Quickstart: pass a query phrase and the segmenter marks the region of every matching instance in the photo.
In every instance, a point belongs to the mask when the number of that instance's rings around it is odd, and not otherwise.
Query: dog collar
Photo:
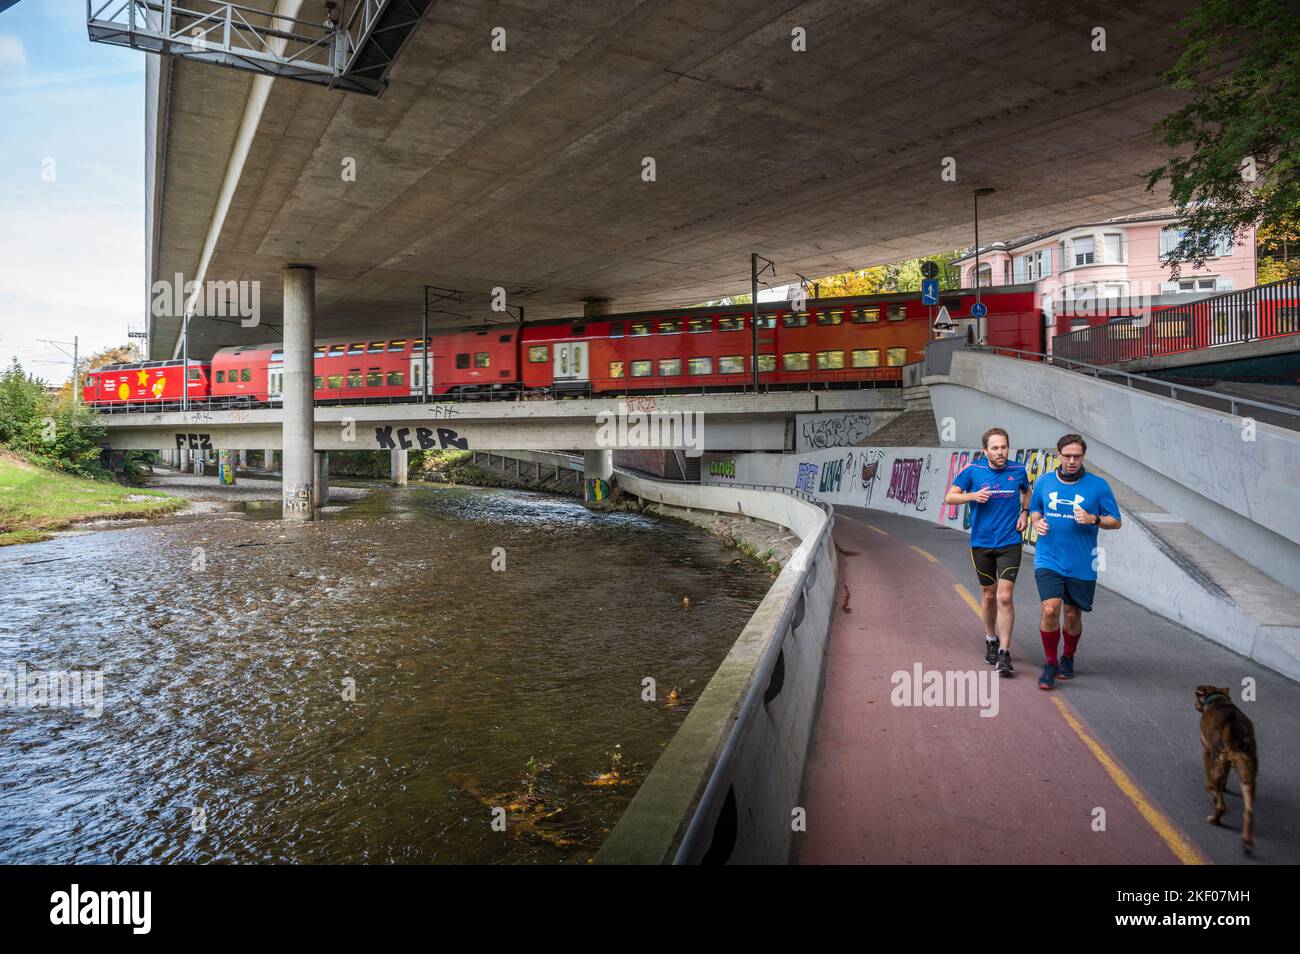
[[[1213,692],[1206,695],[1201,701],[1203,706],[1216,697],[1225,698],[1229,698],[1220,692]]]

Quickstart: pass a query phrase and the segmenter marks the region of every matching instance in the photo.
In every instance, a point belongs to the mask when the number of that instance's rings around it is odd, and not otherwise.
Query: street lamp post
[[[981,273],[980,260],[980,249],[978,229],[978,199],[982,196],[992,195],[996,190],[988,186],[974,190],[974,218],[976,271],[975,275],[976,293],[976,303],[980,302]]]

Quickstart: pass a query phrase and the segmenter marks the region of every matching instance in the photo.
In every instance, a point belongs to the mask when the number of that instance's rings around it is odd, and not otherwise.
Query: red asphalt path
[[[1036,686],[1041,657],[1015,658],[1016,676],[999,681],[997,716],[981,718],[979,707],[907,707],[891,705],[892,674],[921,664],[925,670],[991,670],[983,660],[982,623],[955,587],[960,582],[941,562],[932,562],[899,537],[837,514],[833,537],[840,552],[840,578],[828,652],[824,694],[807,775],[807,829],[797,850],[799,863],[906,864],[1176,864],[1181,860],[1170,845],[1181,835],[1140,790],[1114,778],[1101,761],[1114,758],[1099,745],[1095,752],[1067,720],[1067,712],[1090,737],[1092,731],[1064,704]],[[1105,831],[1093,831],[1096,808],[1105,809]],[[1157,817],[1150,821],[1137,807],[1144,798]],[[1038,623],[1019,614],[1017,633]],[[1033,585],[1032,575],[1023,572],[1019,586]]]

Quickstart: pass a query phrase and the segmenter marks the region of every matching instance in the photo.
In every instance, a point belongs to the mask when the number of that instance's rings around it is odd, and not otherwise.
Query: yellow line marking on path
[[[909,547],[931,562],[938,562],[938,559],[921,547],[914,545]]]
[[[1051,700],[1063,718],[1090,751],[1123,794],[1132,802],[1142,816],[1181,863],[1189,865],[1207,865],[1213,862],[1186,838],[1171,819],[1147,798],[1131,777],[1109,753],[1087,730],[1065,700],[1054,694]],[[976,615],[982,617],[981,606],[962,584],[953,584],[959,594]]]
[[[983,617],[981,604],[975,598],[962,584],[956,583],[953,587],[976,615],[982,619]]]
[[[865,525],[870,529],[880,534],[885,535],[891,535],[886,531],[869,523]]]

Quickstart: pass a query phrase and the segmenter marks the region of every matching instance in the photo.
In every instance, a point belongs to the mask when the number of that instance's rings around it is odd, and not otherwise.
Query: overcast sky
[[[84,354],[127,341],[128,325],[142,325],[146,305],[144,266],[144,69],[146,53],[91,43],[86,34],[85,0],[23,0],[0,12],[0,116],[5,120],[0,140],[0,360],[6,368],[15,354],[26,370],[55,383],[68,378],[72,363],[42,339],[70,342],[78,334]]]

